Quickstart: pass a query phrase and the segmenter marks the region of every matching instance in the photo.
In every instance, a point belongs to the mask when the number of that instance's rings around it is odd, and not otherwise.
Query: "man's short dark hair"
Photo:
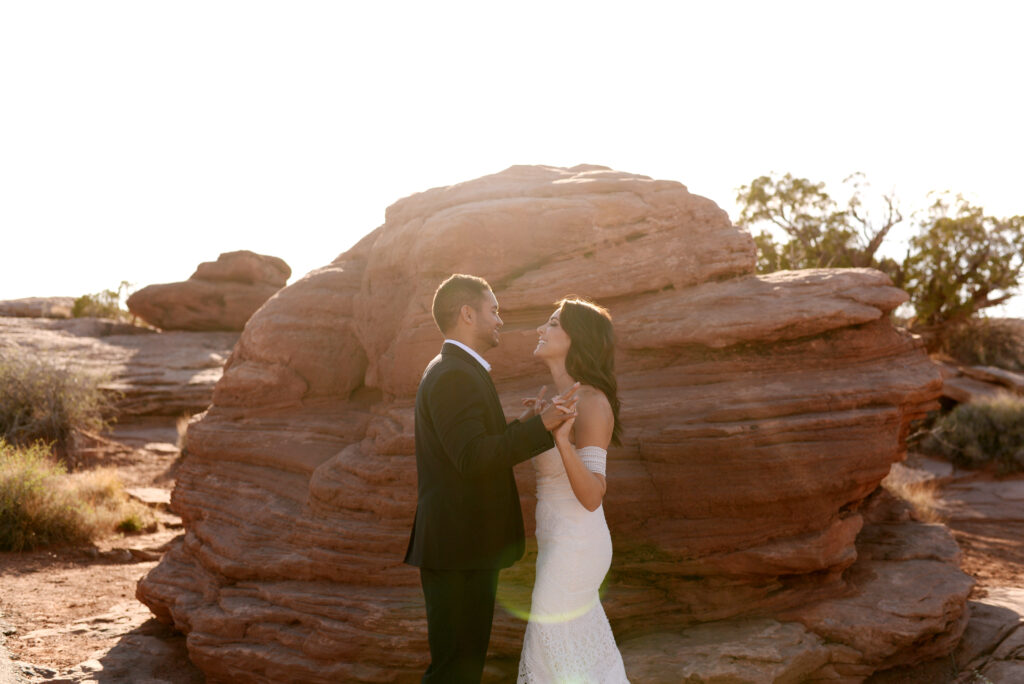
[[[460,274],[453,274],[439,285],[434,296],[432,306],[432,312],[434,320],[441,332],[445,334],[454,327],[463,305],[470,305],[475,309],[479,309],[480,302],[485,293],[490,292],[491,288],[487,281],[482,278],[470,275]]]

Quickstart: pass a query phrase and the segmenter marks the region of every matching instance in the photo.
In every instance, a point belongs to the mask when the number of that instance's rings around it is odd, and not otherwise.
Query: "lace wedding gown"
[[[536,534],[538,545],[536,575],[529,621],[526,628],[517,684],[628,684],[622,660],[599,598],[599,588],[610,566],[612,551],[611,541],[602,506],[592,512],[586,510],[574,495],[557,448],[553,448],[533,458],[537,479]],[[588,470],[604,475],[606,451],[598,447],[584,447],[578,451]]]

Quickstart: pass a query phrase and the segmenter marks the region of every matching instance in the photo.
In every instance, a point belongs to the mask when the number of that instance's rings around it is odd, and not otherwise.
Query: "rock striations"
[[[892,327],[887,314],[907,297],[878,272],[856,269],[754,274],[754,243],[719,207],[678,184],[592,166],[524,167],[407,197],[388,208],[385,223],[331,263],[281,291],[249,321],[215,391],[213,408],[187,432],[187,451],[172,501],[188,532],[139,585],[138,595],[159,617],[187,633],[191,658],[212,678],[243,682],[418,681],[427,653],[425,618],[416,570],[401,563],[415,506],[412,405],[419,374],[441,344],[429,313],[435,285],[453,271],[480,274],[494,285],[505,322],[501,345],[488,356],[508,412],[546,381],[544,368],[531,358],[538,326],[565,293],[586,295],[611,308],[617,325],[624,445],[611,451],[606,513],[616,546],[605,607],[637,681],[711,681],[859,681],[876,670],[929,658],[952,649],[963,627],[969,579],[956,568],[955,548],[945,530],[879,516],[876,489],[893,462],[902,459],[910,424],[933,406],[943,381],[918,341]],[[532,555],[503,575],[491,645],[496,661],[518,654],[532,578]],[[528,529],[532,529],[532,471],[527,464],[517,468]]]
[[[284,286],[292,272],[284,260],[243,250],[221,254],[215,262],[202,262],[194,274],[184,282],[150,285],[132,294],[125,303],[132,313],[148,323],[164,330],[211,331],[240,331],[253,313],[268,299]]]

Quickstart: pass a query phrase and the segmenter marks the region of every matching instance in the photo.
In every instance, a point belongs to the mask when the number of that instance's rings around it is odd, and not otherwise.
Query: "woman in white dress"
[[[538,546],[536,578],[519,670],[518,684],[628,684],[623,663],[599,597],[599,588],[610,566],[613,547],[601,504],[606,490],[606,451],[609,444],[618,444],[621,428],[618,418],[619,403],[614,372],[614,339],[610,314],[603,308],[581,299],[563,299],[547,322],[538,328],[539,342],[533,354],[548,366],[559,394],[578,384],[576,414],[554,431],[555,447],[533,458],[537,481],[536,535]],[[542,408],[539,400],[524,400],[528,413]]]

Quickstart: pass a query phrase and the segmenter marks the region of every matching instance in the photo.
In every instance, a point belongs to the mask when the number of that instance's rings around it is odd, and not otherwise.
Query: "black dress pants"
[[[425,684],[479,684],[481,678],[489,642],[496,594],[498,569],[472,570],[437,570],[420,568],[421,582],[425,598],[428,626],[428,634],[431,662],[421,681]]]

